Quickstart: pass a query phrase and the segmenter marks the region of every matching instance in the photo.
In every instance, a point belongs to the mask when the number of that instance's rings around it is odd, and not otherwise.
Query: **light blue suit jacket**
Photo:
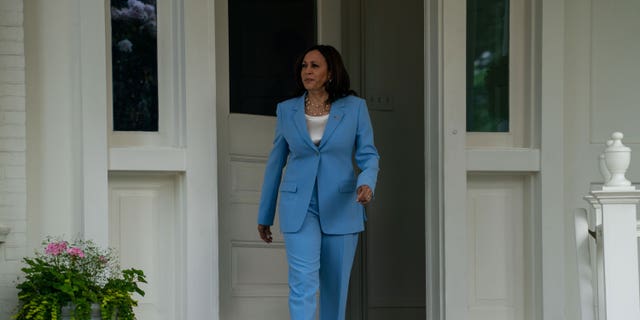
[[[322,231],[328,234],[346,234],[364,231],[365,212],[363,206],[356,201],[356,189],[362,185],[368,185],[374,192],[377,178],[379,155],[374,145],[373,132],[366,104],[363,99],[353,96],[344,97],[333,102],[326,127],[320,143],[317,147],[311,140],[306,123],[304,107],[304,95],[280,103],[277,107],[277,123],[273,148],[269,156],[265,171],[258,216],[258,224],[269,225],[273,224],[277,199],[279,194],[280,229],[284,232],[296,232],[301,228],[307,212],[314,186],[317,180],[319,215]],[[355,162],[361,171],[356,175],[353,159],[355,155]]]

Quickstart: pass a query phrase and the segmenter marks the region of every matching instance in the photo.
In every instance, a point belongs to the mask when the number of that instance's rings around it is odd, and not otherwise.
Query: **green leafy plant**
[[[34,257],[26,257],[22,259],[26,266],[22,270],[25,278],[17,284],[19,303],[18,309],[13,318],[17,320],[56,320],[61,319],[61,307],[71,307],[71,320],[89,320],[91,316],[91,305],[99,304],[102,320],[112,319],[117,314],[117,319],[128,320],[136,319],[133,309],[138,303],[133,297],[134,292],[144,297],[144,291],[139,287],[139,283],[147,283],[143,271],[135,269],[120,270],[117,255],[113,249],[102,249],[89,240],[77,240],[71,243],[64,240],[49,238],[43,242],[43,250],[36,252]]]

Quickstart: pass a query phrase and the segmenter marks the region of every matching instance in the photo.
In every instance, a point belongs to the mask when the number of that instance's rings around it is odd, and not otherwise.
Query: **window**
[[[112,89],[113,109],[113,131],[158,131],[158,76],[156,0],[111,0]]]
[[[509,77],[509,66],[510,48],[509,37],[510,31],[509,27],[510,5],[509,0],[467,0],[467,128],[468,132],[510,132]]]

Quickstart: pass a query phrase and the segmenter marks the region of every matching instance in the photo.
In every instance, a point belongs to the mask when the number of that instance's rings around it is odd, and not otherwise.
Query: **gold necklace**
[[[312,104],[308,96],[306,96],[305,99],[305,112],[307,115],[314,116],[322,116],[328,114],[331,106],[330,103],[326,102],[322,104]]]

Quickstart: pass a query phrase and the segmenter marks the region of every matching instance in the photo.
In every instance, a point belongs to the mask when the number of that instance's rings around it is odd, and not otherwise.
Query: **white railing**
[[[640,319],[640,288],[638,252],[638,238],[640,234],[640,225],[637,220],[637,209],[640,202],[640,190],[636,189],[625,176],[630,162],[631,149],[622,144],[623,133],[615,132],[607,143],[606,148],[600,158],[600,169],[605,181],[601,189],[592,191],[584,198],[591,204],[591,210],[587,213],[583,211],[576,212],[576,237],[578,253],[579,275],[581,287],[582,319],[617,320]],[[590,285],[589,289],[585,290],[586,285]]]

